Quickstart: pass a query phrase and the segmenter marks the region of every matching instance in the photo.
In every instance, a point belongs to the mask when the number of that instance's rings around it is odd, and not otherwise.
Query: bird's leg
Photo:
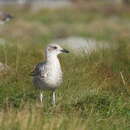
[[[55,91],[53,91],[52,95],[53,93],[52,98],[52,104],[55,105],[56,103],[56,98]]]
[[[43,100],[43,94],[41,90],[40,92],[40,100],[41,104]]]

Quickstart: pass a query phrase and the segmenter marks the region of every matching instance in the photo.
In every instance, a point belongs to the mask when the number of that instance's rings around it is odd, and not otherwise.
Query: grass
[[[44,9],[38,12],[33,13],[29,11],[25,13],[17,9],[17,12],[13,13],[17,16],[15,20],[1,28],[1,39],[5,39],[5,44],[0,46],[0,56],[1,62],[8,64],[11,69],[7,72],[0,75],[0,130],[39,130],[43,129],[52,130],[80,130],[92,130],[90,129],[99,130],[130,130],[130,82],[129,75],[130,69],[129,40],[130,29],[129,22],[129,14],[125,15],[116,13],[108,16],[99,11],[95,12],[91,10],[86,11],[78,9],[60,9],[52,10]],[[93,38],[99,41],[104,41],[117,46],[117,48],[113,49],[103,50],[99,52],[94,52],[90,55],[76,56],[72,53],[68,55],[63,55],[59,56],[64,73],[64,81],[60,88],[57,91],[57,104],[55,107],[51,105],[51,92],[48,91],[44,92],[45,99],[43,104],[41,105],[38,100],[38,91],[33,86],[29,74],[36,63],[43,60],[43,48],[54,39],[67,37],[68,36],[81,36],[87,38]],[[126,83],[124,84],[121,76],[121,72]],[[9,10],[14,12],[14,8]],[[22,17],[18,17],[20,13]]]

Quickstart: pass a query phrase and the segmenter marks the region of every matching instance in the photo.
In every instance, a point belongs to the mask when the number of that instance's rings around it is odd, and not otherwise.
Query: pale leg
[[[52,99],[52,103],[54,106],[56,102],[56,98],[55,91],[53,91]]]
[[[44,93],[40,92],[40,101],[42,104],[43,100],[43,94]]]

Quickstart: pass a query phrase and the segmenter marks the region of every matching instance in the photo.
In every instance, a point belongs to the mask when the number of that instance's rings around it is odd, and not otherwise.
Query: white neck
[[[59,62],[59,60],[57,56],[58,55],[53,55],[49,54],[51,55],[46,55],[46,61],[53,64],[53,63],[58,62]]]
[[[58,55],[49,54],[47,56],[46,54],[46,59],[47,67],[49,71],[48,72],[48,76],[46,80],[47,83],[51,85],[56,86],[60,84],[62,80],[62,72],[59,60],[57,56]]]

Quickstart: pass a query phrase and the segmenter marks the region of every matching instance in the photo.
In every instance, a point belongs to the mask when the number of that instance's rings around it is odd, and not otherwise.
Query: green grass
[[[130,39],[129,36],[130,32],[129,19],[129,15],[118,14],[114,14],[108,17],[99,11],[96,12],[73,9],[50,10],[46,9],[40,11],[36,13],[28,12],[25,13],[17,9],[16,15],[16,19],[3,27],[1,25],[1,38],[5,39],[7,44],[3,45],[0,45],[0,58],[1,62],[6,63],[10,66],[10,71],[0,75],[0,130],[40,130],[44,129],[51,130],[130,130],[130,81],[129,77],[130,67],[130,57],[129,52],[130,48],[129,43]],[[104,41],[117,46],[117,48],[113,49],[103,50],[99,52],[94,52],[88,56],[84,55],[78,57],[72,53],[59,56],[64,74],[64,82],[57,91],[57,103],[55,107],[51,105],[51,92],[47,91],[44,92],[44,103],[41,105],[38,100],[38,91],[33,86],[31,81],[32,79],[29,75],[36,63],[43,60],[43,50],[48,43],[57,38],[63,38],[68,36],[81,36],[87,38],[93,38],[99,41]],[[125,80],[125,84],[124,85],[121,76],[121,72]],[[18,18],[19,14],[21,14],[22,18]],[[14,8],[9,10],[14,12]]]

